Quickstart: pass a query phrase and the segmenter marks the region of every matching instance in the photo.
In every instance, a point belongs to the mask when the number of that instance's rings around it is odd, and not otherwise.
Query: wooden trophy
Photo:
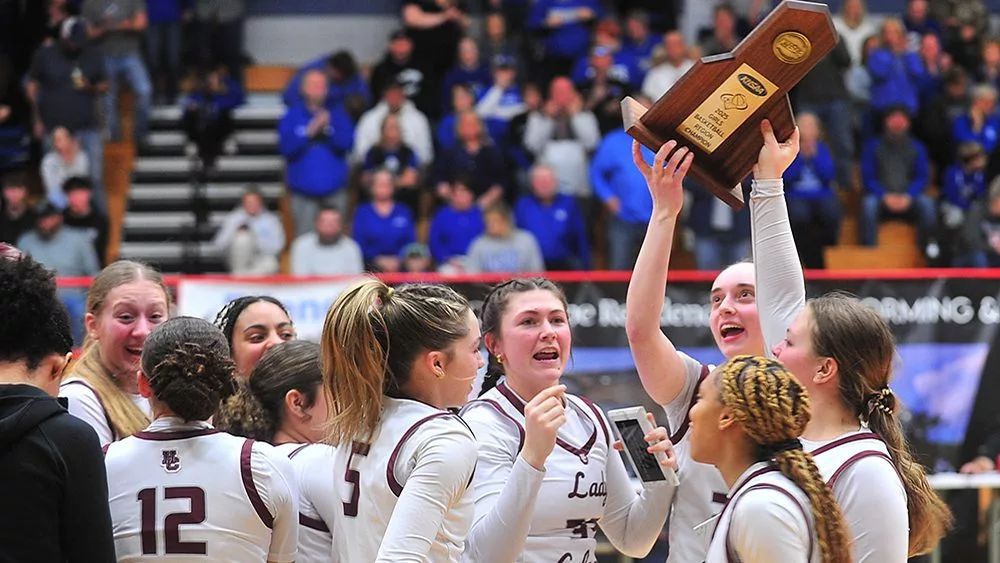
[[[623,122],[628,134],[655,152],[671,138],[694,152],[694,162],[688,174],[737,211],[745,206],[740,183],[752,170],[763,144],[759,123],[765,118],[769,119],[779,140],[787,139],[794,131],[795,123],[787,93],[834,47],[839,39],[826,4],[796,0],[784,0],[732,52],[703,58],[697,62],[649,109],[629,96],[622,100]]]

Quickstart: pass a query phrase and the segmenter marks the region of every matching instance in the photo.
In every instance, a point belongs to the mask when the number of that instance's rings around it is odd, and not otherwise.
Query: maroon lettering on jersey
[[[180,458],[177,454],[177,450],[172,449],[170,450],[162,450],[162,454],[161,465],[167,473],[175,473],[179,471],[181,466]]]
[[[592,482],[588,486],[584,485],[585,490],[581,490],[581,481],[586,475],[584,472],[580,471],[576,473],[573,490],[568,495],[569,499],[577,498],[602,497],[607,497],[606,482],[603,470],[601,473],[601,478],[600,482]]]

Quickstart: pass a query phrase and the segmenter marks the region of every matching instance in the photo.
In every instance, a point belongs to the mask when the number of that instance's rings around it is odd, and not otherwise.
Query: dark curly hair
[[[215,326],[222,332],[229,347],[233,346],[233,337],[236,323],[240,315],[249,307],[258,302],[267,302],[278,306],[291,320],[291,316],[283,303],[273,297],[264,295],[251,295],[239,297],[231,301],[218,312],[214,321]]]
[[[236,394],[228,398],[214,420],[215,427],[233,434],[272,443],[274,436],[281,426],[285,412],[285,398],[288,392],[294,389],[303,394],[306,400],[306,408],[313,406],[323,384],[323,376],[320,364],[320,345],[307,341],[288,341],[270,348],[263,354],[246,381],[241,383]]]
[[[45,358],[54,354],[64,355],[72,350],[72,341],[68,313],[57,296],[55,279],[53,273],[27,255],[23,255],[13,247],[5,244],[0,247],[0,362],[11,363],[25,362],[29,370],[34,370]]]
[[[236,368],[222,332],[208,321],[192,317],[176,317],[165,322],[154,329],[145,342],[141,360],[142,371],[149,382],[156,400],[163,403],[177,416],[187,421],[196,420],[207,420],[218,408],[221,400],[233,392],[233,380]]]

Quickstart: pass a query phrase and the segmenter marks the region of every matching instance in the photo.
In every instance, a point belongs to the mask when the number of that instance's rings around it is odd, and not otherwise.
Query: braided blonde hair
[[[719,367],[722,405],[730,408],[735,419],[748,437],[759,446],[758,459],[772,461],[783,475],[795,483],[809,498],[823,563],[847,563],[851,562],[850,539],[845,522],[831,491],[824,481],[811,455],[798,447],[774,449],[774,445],[794,443],[803,432],[811,417],[809,398],[806,390],[778,361],[764,357],[743,355],[735,357]]]

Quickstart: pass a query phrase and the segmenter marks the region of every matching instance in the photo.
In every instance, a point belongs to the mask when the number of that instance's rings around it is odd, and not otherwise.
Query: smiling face
[[[764,348],[763,336],[760,327],[755,297],[754,266],[750,263],[739,263],[731,266],[720,273],[714,282],[710,297],[711,306],[710,327],[717,346],[727,359],[742,354],[760,355]]]
[[[266,301],[258,301],[248,306],[236,319],[232,339],[232,355],[237,367],[237,373],[242,377],[247,377],[265,351],[279,343],[295,339],[296,335],[290,318],[279,306]]]
[[[717,368],[701,382],[697,391],[697,400],[690,410],[688,432],[690,448],[691,458],[699,463],[712,464],[717,460],[719,450],[718,446],[723,433],[720,423],[725,408],[721,401],[721,394],[718,380],[720,376]]]
[[[85,320],[89,338],[96,340],[102,363],[109,372],[117,377],[135,376],[138,370],[143,346],[151,331],[168,318],[168,301],[163,289],[156,283],[149,280],[139,279],[114,288],[108,293],[100,310],[95,313],[88,313]]]
[[[558,383],[570,356],[572,339],[566,308],[561,299],[550,290],[537,289],[511,295],[506,305],[500,324],[499,337],[492,347],[494,355],[502,355],[505,372],[513,388],[528,400],[540,391]]]
[[[481,343],[480,325],[477,317],[470,308],[467,314],[467,320],[468,334],[454,342],[445,352],[442,364],[444,376],[441,380],[446,401],[449,407],[459,407],[465,404],[470,394],[478,372],[486,364],[480,351]]]
[[[813,337],[814,330],[813,315],[811,310],[808,306],[800,312],[786,332],[786,338],[773,347],[772,353],[799,382],[811,392],[816,388],[815,379],[821,372],[825,358],[818,357],[814,350]]]

